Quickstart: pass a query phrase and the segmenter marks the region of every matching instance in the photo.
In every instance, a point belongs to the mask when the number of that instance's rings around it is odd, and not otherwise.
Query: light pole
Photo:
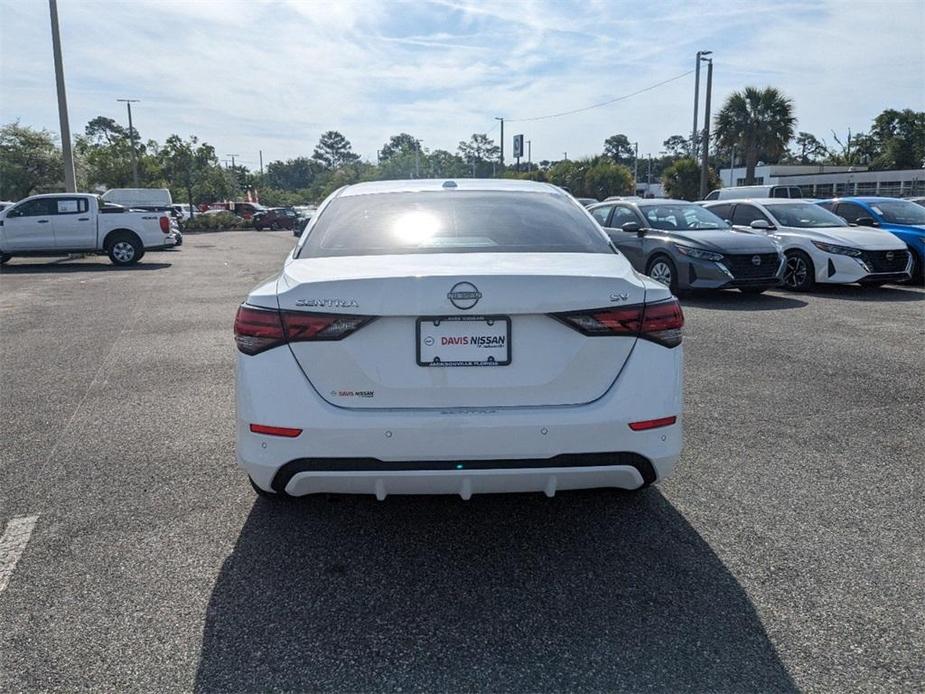
[[[76,192],[76,178],[72,150],[63,68],[63,62],[60,39],[57,7],[56,0],[49,0],[50,15],[56,83],[64,169],[64,175],[66,192]]]
[[[504,117],[495,117],[496,120],[500,121],[500,163],[503,168],[504,165]]]
[[[634,160],[633,183],[633,195],[637,195],[638,183],[638,141],[634,143]]]
[[[693,115],[693,123],[691,143],[691,152],[695,157],[697,152],[698,130],[699,89],[700,79],[700,65],[705,56],[711,55],[713,51],[698,51],[696,55],[695,64],[695,85]]]
[[[527,139],[528,155],[528,170],[532,170],[532,141]]]
[[[133,127],[132,118],[131,103],[136,103],[140,101],[136,99],[117,99],[117,102],[124,102],[127,106],[130,142],[131,150],[131,156],[133,175],[133,181],[134,187],[139,188],[139,180],[137,164],[135,140],[135,132]]]
[[[708,158],[709,154],[710,124],[712,81],[713,67],[712,58],[704,58],[708,62],[707,75],[707,81],[705,101],[704,127],[703,132],[703,147],[702,162],[700,182],[700,200],[704,199],[707,194],[707,172],[709,164]]]

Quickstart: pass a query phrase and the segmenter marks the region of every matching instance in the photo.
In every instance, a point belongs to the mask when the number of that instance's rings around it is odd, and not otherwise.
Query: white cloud
[[[801,128],[828,137],[830,129],[866,130],[872,117],[888,106],[925,109],[925,4],[916,1],[891,3],[739,2],[661,3],[530,1],[334,2],[283,0],[277,2],[141,1],[130,3],[59,0],[72,127],[76,131],[98,114],[124,118],[117,97],[140,97],[135,122],[143,136],[161,139],[174,132],[199,135],[223,153],[237,153],[245,164],[255,167],[259,148],[266,160],[309,154],[323,129],[339,129],[370,159],[388,136],[404,130],[424,139],[426,146],[454,150],[458,141],[496,126],[493,116],[524,117],[573,109],[634,91],[690,69],[696,49],[713,48],[715,55],[714,113],[728,92],[752,84],[777,86],[794,99]],[[607,136],[620,131],[639,141],[641,153],[657,152],[666,136],[690,132],[693,79],[685,78],[630,100],[561,119],[509,125],[506,135],[522,132],[533,141],[534,160],[596,153]],[[4,19],[0,28],[0,118],[58,130],[46,3],[0,0]]]

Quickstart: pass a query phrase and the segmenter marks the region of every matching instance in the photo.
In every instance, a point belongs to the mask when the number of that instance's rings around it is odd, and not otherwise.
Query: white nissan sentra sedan
[[[554,186],[524,181],[463,179],[374,182],[344,187],[325,200],[278,275],[255,289],[238,310],[234,328],[237,346],[237,456],[258,494],[278,497],[322,493],[409,494],[471,494],[495,492],[542,492],[595,487],[641,489],[670,473],[682,449],[682,310],[666,287],[635,272],[577,200]]]

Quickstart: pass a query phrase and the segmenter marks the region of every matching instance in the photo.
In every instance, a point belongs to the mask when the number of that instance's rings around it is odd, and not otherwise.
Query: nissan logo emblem
[[[758,266],[761,265],[762,261],[760,256],[758,255],[754,255],[751,259],[751,261],[754,266]]]
[[[451,288],[447,295],[447,297],[454,306],[461,310],[467,310],[474,307],[482,296],[481,292],[472,284],[468,282],[459,282]]]

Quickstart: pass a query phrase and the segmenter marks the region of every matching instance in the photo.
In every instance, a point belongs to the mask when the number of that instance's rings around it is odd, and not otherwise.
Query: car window
[[[719,198],[719,190],[714,190],[709,193],[704,199],[707,200],[715,200]]]
[[[789,188],[780,186],[773,188],[772,193],[772,197],[777,198],[786,198],[790,197],[789,192]]]
[[[650,227],[657,229],[669,231],[680,230],[688,231],[697,230],[722,229],[727,228],[726,223],[712,212],[698,205],[677,203],[667,203],[669,204],[640,205],[640,209]]]
[[[925,224],[925,208],[910,201],[896,199],[898,200],[884,200],[871,203],[871,207],[887,222],[902,224],[921,225]]]
[[[57,212],[54,198],[41,198],[35,200],[29,201],[17,206],[14,211],[17,216],[23,216],[28,217],[53,215]]]
[[[726,204],[711,205],[708,209],[717,216],[724,220],[730,220],[731,216],[732,204],[724,203]]]
[[[749,226],[753,221],[760,220],[764,220],[770,222],[764,214],[756,207],[752,205],[740,203],[735,206],[732,220],[733,224],[743,226]]]
[[[638,219],[631,208],[620,206],[616,206],[609,226],[613,228],[622,228],[625,223],[632,222],[636,222],[638,225]]]
[[[831,212],[833,212],[835,208],[835,204],[832,202],[825,202],[821,203],[817,203],[819,206]]]
[[[791,198],[802,199],[803,195],[801,188],[797,186],[790,186],[789,189],[790,193],[789,197]]]
[[[801,228],[842,227],[845,223],[839,217],[817,205],[807,202],[795,202],[791,203],[768,205],[768,210],[782,226]]]
[[[88,208],[88,202],[86,198],[56,198],[56,215],[62,215],[84,213]]]
[[[602,226],[607,226],[607,221],[613,206],[601,206],[589,211]]]
[[[560,194],[495,191],[456,191],[389,193],[341,196],[332,200],[320,215],[299,252],[299,258],[367,255],[488,252],[499,253],[534,252],[589,253],[614,253],[607,237],[572,200]]]
[[[859,218],[864,217],[871,217],[872,214],[859,205],[849,202],[843,202],[838,204],[836,211],[837,215],[845,219],[850,223],[856,223]]]

